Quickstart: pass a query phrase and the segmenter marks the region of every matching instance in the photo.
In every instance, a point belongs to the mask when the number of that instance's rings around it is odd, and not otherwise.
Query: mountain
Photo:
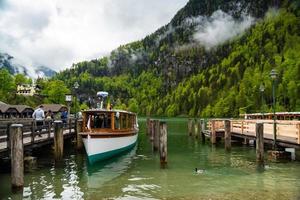
[[[28,67],[26,67],[20,64],[19,63],[14,57],[6,53],[1,53],[0,51],[0,69],[2,68],[7,69],[10,73],[14,75],[19,73],[22,74],[23,74],[32,78],[43,77],[51,77],[55,75],[57,73],[56,72],[49,68],[44,66],[39,66],[33,69]]]
[[[276,82],[277,100],[276,109],[282,111],[300,111],[300,35],[299,1],[258,0],[254,1],[236,0],[203,0],[190,0],[185,7],[180,10],[169,23],[142,40],[121,46],[117,49],[111,52],[110,56],[90,61],[85,61],[75,64],[71,68],[57,74],[54,78],[62,80],[71,88],[76,80],[80,85],[79,91],[81,102],[88,96],[92,96],[96,91],[107,90],[112,94],[114,103],[118,106],[133,109],[142,114],[177,116],[182,115],[212,117],[230,117],[237,116],[241,113],[268,111],[272,109],[272,81],[269,76],[271,69],[277,69],[278,75]],[[260,84],[266,88],[263,94],[259,90]]]

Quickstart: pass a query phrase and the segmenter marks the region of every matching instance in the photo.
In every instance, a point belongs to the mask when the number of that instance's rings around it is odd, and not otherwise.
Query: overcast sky
[[[100,57],[107,54],[112,50],[123,44],[144,38],[148,34],[153,32],[163,25],[167,24],[180,8],[184,6],[188,0],[0,0],[0,52],[6,52],[18,59],[18,61],[27,66],[34,66],[43,65],[51,67],[56,70],[60,70],[71,66],[71,64],[81,61]]]

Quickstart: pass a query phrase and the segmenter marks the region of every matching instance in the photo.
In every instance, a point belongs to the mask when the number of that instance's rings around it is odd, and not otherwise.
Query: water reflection
[[[160,169],[159,153],[153,153],[149,139],[143,131],[145,127],[145,123],[140,124],[140,133],[137,147],[119,157],[92,165],[88,163],[85,153],[78,153],[72,145],[66,147],[65,158],[60,162],[53,162],[51,154],[51,147],[48,153],[47,148],[43,149],[44,154],[38,157],[38,169],[25,174],[25,185],[23,193],[13,194],[10,187],[10,173],[0,172],[0,199],[84,199],[88,200],[103,199],[214,199],[300,199],[300,162],[278,163],[265,162],[265,167],[261,169],[257,168],[255,152],[254,148],[239,145],[233,145],[231,152],[226,152],[222,143],[213,147],[208,143],[204,144],[200,141],[187,136],[187,126],[186,121],[177,119],[173,121],[168,119],[168,169]],[[205,170],[204,174],[195,175],[195,167]]]
[[[105,183],[110,181],[126,172],[129,169],[134,157],[135,157],[137,147],[135,146],[134,148],[120,156],[112,158],[108,160],[103,161],[90,165],[87,161],[87,169],[86,167],[87,173],[86,172],[87,177],[87,187],[90,188],[95,188],[93,189],[99,188]]]

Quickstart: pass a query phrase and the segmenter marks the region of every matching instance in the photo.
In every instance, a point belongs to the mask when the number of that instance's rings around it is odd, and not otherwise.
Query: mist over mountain
[[[44,77],[51,77],[55,75],[56,73],[55,71],[47,67],[43,66],[38,66],[34,68],[28,67],[21,65],[19,61],[17,59],[10,55],[6,53],[1,53],[0,51],[0,69],[3,68],[8,70],[12,75],[19,74],[23,74],[31,78]]]

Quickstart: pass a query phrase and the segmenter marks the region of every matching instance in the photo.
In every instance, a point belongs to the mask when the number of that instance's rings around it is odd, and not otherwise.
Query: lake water
[[[205,145],[201,141],[187,137],[187,119],[166,119],[168,126],[168,166],[165,170],[160,168],[158,153],[153,153],[149,140],[145,134],[145,118],[140,121],[140,133],[137,146],[132,150],[119,157],[92,165],[88,164],[85,154],[74,151],[72,144],[67,144],[63,161],[58,163],[54,162],[50,147],[38,150],[38,166],[34,171],[25,173],[25,186],[23,191],[15,194],[11,192],[10,183],[10,174],[0,172],[0,199],[129,199],[257,199],[300,199],[300,162],[279,163],[267,162],[264,170],[257,168],[255,160],[255,149],[249,146],[233,145],[231,153],[224,152],[223,143],[213,148],[208,141]],[[203,174],[196,174],[193,169],[204,169]]]

